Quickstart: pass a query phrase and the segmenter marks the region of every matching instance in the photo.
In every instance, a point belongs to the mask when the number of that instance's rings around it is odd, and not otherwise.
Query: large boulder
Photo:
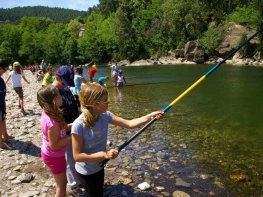
[[[195,41],[191,41],[187,42],[184,48],[184,57],[185,57],[187,61],[192,61],[198,63],[204,63],[205,61],[205,52],[202,48],[198,41],[196,39]]]
[[[174,52],[176,58],[184,58],[184,49],[176,49]]]
[[[193,61],[197,63],[204,63],[206,59],[205,51],[199,46],[197,46],[194,51],[194,57]]]
[[[145,60],[138,60],[133,62],[128,65],[130,66],[141,66],[154,65],[155,63],[153,60],[149,59]]]
[[[246,27],[239,25],[234,24],[223,31],[222,36],[222,41],[220,45],[217,50],[219,56],[223,57],[230,53],[232,50],[239,46],[240,42],[241,42],[244,35],[249,35],[249,32]]]
[[[129,66],[130,65],[130,61],[128,60],[123,60],[119,62],[119,65],[124,66]]]

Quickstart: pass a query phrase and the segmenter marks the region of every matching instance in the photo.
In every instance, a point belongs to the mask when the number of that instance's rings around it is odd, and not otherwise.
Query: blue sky
[[[89,7],[91,7],[98,4],[99,2],[99,0],[0,0],[0,8],[8,8],[29,6],[36,6],[40,5],[43,6],[54,7],[67,8],[76,10],[87,11]]]

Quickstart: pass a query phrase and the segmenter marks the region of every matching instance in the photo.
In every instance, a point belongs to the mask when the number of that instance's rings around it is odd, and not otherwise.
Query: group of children
[[[116,63],[114,63],[111,68],[111,74],[114,85],[114,87],[123,87],[124,85],[125,83],[126,85],[126,80],[124,76],[123,75],[122,70],[121,70],[119,65]]]
[[[50,85],[41,88],[37,94],[38,101],[43,111],[41,117],[41,128],[43,136],[43,144],[41,150],[42,159],[49,168],[55,179],[56,185],[56,196],[66,196],[66,183],[70,184],[73,180],[84,188],[87,196],[92,197],[103,197],[104,171],[104,167],[99,164],[105,159],[115,159],[118,155],[118,151],[114,149],[107,150],[106,148],[109,124],[120,126],[126,128],[136,128],[155,118],[160,119],[164,112],[156,111],[142,117],[130,120],[124,119],[108,111],[108,93],[105,87],[97,83],[84,83],[79,90],[79,99],[81,107],[81,113],[78,109],[75,98],[69,90],[69,86],[74,87],[73,72],[72,68],[68,67],[60,67],[55,75],[55,81]]]
[[[111,67],[111,75],[113,82],[114,87],[123,87],[126,83],[126,79],[123,75],[123,73],[120,67],[117,63],[114,63]],[[96,72],[98,72],[95,64],[93,64],[90,69],[89,68],[87,74],[90,82],[91,82],[95,81],[93,80]],[[98,77],[98,83],[103,86],[106,86],[106,80],[110,79],[109,78],[108,76],[100,76],[102,77]]]
[[[77,196],[99,197],[103,197],[104,171],[104,167],[99,164],[105,159],[114,159],[119,155],[116,149],[106,149],[109,124],[111,124],[129,129],[139,127],[154,118],[160,119],[164,113],[160,111],[153,112],[142,117],[129,120],[119,117],[108,110],[108,93],[106,88],[99,83],[83,81],[82,73],[83,69],[79,67],[74,70],[68,66],[60,66],[55,73],[53,82],[45,84],[37,91],[37,99],[42,111],[40,124],[41,124],[42,139],[41,154],[42,159],[45,164],[50,170],[55,180],[56,186],[56,197],[66,197],[67,183],[72,190],[77,190],[81,193]],[[5,82],[0,78],[0,136],[0,148],[5,148],[2,141],[9,137],[5,127],[5,113],[6,115],[5,98],[6,91]],[[0,59],[0,76],[7,70],[7,65]],[[19,76],[29,83],[21,72],[19,73],[15,67],[18,67],[19,63],[14,63],[14,71]],[[19,94],[21,94],[21,90],[16,90]],[[9,74],[10,77],[16,74]]]

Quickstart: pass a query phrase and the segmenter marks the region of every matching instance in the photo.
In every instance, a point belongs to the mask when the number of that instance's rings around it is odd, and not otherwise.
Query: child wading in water
[[[126,85],[126,80],[124,76],[123,75],[122,70],[120,70],[118,74],[117,81],[117,87],[123,87],[124,85],[125,83]]]
[[[68,130],[71,125],[67,125],[64,123],[62,111],[58,108],[62,105],[62,98],[60,94],[58,89],[52,85],[49,85],[40,89],[37,94],[37,99],[39,104],[43,110],[41,117],[41,123],[42,139],[43,143],[41,149],[41,156],[44,163],[48,166],[52,173],[55,179],[56,185],[56,197],[66,197],[66,186],[67,182],[66,173],[66,161],[65,156],[66,146],[71,140],[71,136],[66,136],[66,130]]]
[[[108,111],[108,92],[104,87],[96,83],[91,83],[83,85],[79,96],[82,109],[82,113],[73,123],[72,130],[73,155],[76,162],[75,166],[81,182],[89,197],[103,197],[104,169],[100,164],[101,161],[105,159],[115,159],[118,155],[118,151],[114,149],[107,151],[106,149],[108,130],[108,123],[130,129],[138,127],[144,124],[154,118],[160,119],[163,114],[163,112],[156,111],[142,117],[130,120],[127,120],[117,116]]]

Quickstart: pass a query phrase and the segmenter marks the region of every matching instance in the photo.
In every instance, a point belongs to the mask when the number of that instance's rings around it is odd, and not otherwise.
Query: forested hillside
[[[37,6],[33,7],[19,7],[7,9],[0,9],[0,21],[3,22],[15,22],[19,20],[23,17],[26,16],[31,17],[29,16],[48,17],[50,18],[56,22],[61,22],[66,23],[70,21],[70,20],[80,16],[85,16],[87,13],[83,11],[71,10],[72,9],[55,8],[51,8],[43,6]]]
[[[100,0],[99,4],[86,12],[86,16],[76,18],[67,23],[59,23],[55,19],[39,17],[24,17],[16,23],[2,23],[0,26],[0,56],[11,61],[17,60],[23,63],[30,63],[39,62],[43,58],[47,61],[53,64],[86,63],[92,60],[103,62],[126,59],[133,60],[145,58],[158,58],[166,54],[170,51],[182,48],[189,41],[194,40],[198,40],[208,56],[218,55],[216,50],[220,44],[223,32],[227,30],[230,25],[237,24],[242,25],[252,32],[262,27],[263,21],[263,1],[259,0],[236,0],[226,1],[216,0],[212,1],[202,0],[140,0]],[[258,52],[263,50],[262,33],[261,39],[255,47]],[[85,29],[84,34],[79,35],[80,27]],[[51,13],[47,16],[52,17]],[[242,38],[245,39],[246,35]]]

